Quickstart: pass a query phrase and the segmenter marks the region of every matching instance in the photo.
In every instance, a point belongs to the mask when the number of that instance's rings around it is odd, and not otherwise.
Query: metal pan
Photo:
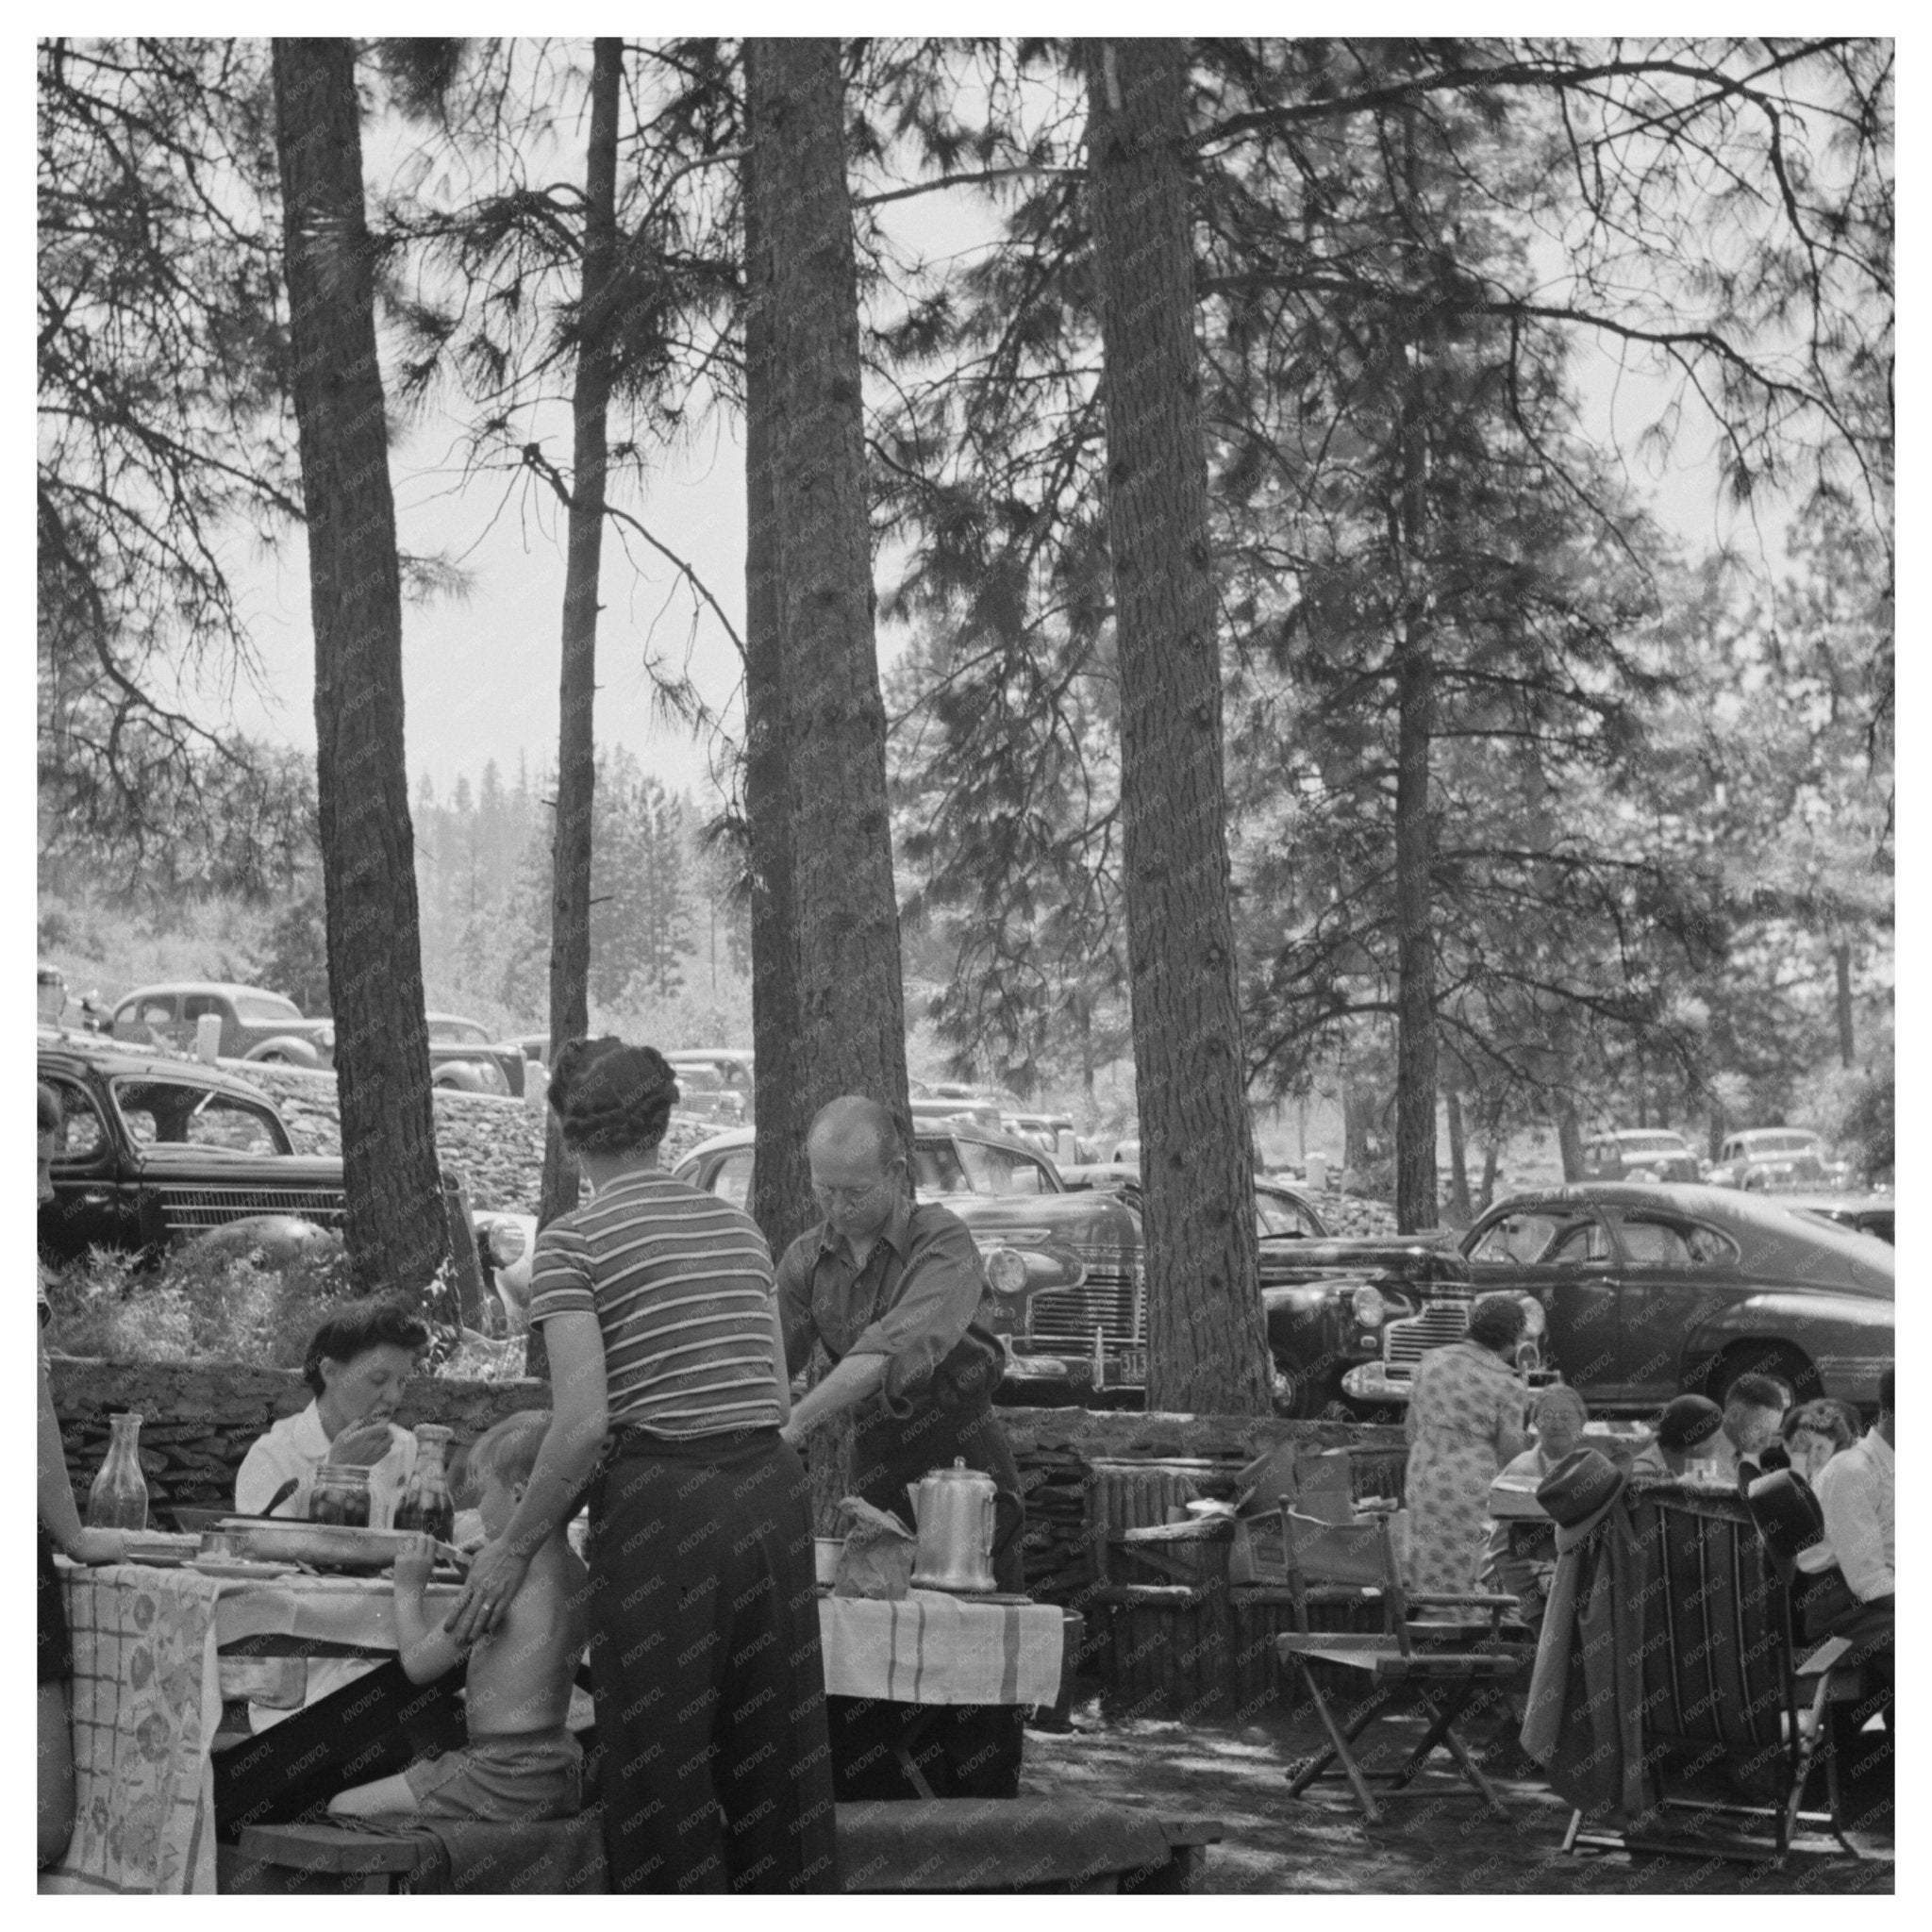
[[[409,1532],[347,1525],[230,1516],[217,1526],[236,1555],[248,1560],[299,1563],[347,1570],[380,1571],[390,1567],[409,1537]]]

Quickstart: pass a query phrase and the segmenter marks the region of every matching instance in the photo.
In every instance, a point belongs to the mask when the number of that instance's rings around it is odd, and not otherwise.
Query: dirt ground
[[[1561,1855],[1568,1808],[1541,1783],[1495,1778],[1515,1817],[1507,1824],[1491,1818],[1467,1784],[1434,1774],[1418,1782],[1426,1794],[1390,1802],[1379,1826],[1366,1826],[1345,1782],[1323,1780],[1300,1800],[1288,1795],[1284,1767],[1319,1751],[1320,1732],[1272,1713],[1241,1727],[1106,1719],[1095,1697],[1075,1707],[1073,1733],[1026,1730],[1023,1794],[1096,1797],[1174,1815],[1219,1819],[1224,1835],[1208,1853],[1208,1890],[1222,1893],[1340,1892],[1507,1892],[1621,1895],[1657,1893],[1890,1893],[1893,1878],[1889,1841],[1870,1841],[1871,1859],[1795,1854],[1782,1870],[1691,1851],[1685,1857],[1633,1856],[1620,1851]],[[1384,1722],[1393,1742],[1402,1727],[1393,1719]]]

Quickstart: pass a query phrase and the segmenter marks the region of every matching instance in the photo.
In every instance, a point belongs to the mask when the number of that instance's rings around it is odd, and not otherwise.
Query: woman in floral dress
[[[1524,1327],[1524,1308],[1514,1294],[1483,1295],[1473,1307],[1466,1340],[1424,1354],[1416,1370],[1407,1421],[1408,1457],[1405,1488],[1410,1537],[1408,1587],[1419,1592],[1466,1592],[1475,1590],[1489,1540],[1488,1491],[1500,1468],[1528,1445],[1523,1424],[1527,1390],[1511,1358]]]

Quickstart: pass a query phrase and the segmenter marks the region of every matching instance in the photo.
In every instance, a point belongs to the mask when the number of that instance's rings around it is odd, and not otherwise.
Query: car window
[[[135,1026],[161,1025],[173,1023],[176,1016],[176,1001],[171,996],[150,995],[123,1008],[123,1012]]]
[[[272,1111],[260,1105],[194,1082],[127,1077],[111,1081],[112,1096],[131,1137],[141,1145],[191,1145],[237,1153],[284,1154],[290,1149]]]
[[[284,997],[268,992],[252,991],[238,994],[234,1002],[237,1014],[242,1021],[254,1023],[275,1023],[299,1020],[303,1017],[298,1007]]]
[[[957,1142],[959,1158],[968,1173],[974,1192],[994,1195],[1039,1194],[1053,1191],[1040,1159],[1011,1149],[963,1140]]]
[[[249,1156],[273,1156],[282,1152],[269,1116],[262,1108],[227,1094],[215,1092],[185,1114],[185,1138],[189,1143],[213,1151]]]
[[[720,1162],[710,1183],[710,1191],[732,1205],[741,1208],[746,1207],[751,1186],[753,1164],[753,1149],[747,1148],[727,1153]]]
[[[54,1157],[55,1166],[92,1161],[101,1153],[108,1141],[107,1129],[89,1092],[75,1082],[55,1075],[43,1075],[47,1084],[55,1089],[62,1103],[64,1117],[62,1128],[57,1137]]]
[[[1683,1268],[1691,1264],[1683,1230],[1674,1224],[1640,1216],[1626,1215],[1621,1220],[1620,1234],[1630,1266],[1642,1269]]]
[[[1307,1211],[1290,1198],[1270,1192],[1257,1191],[1257,1233],[1260,1238],[1316,1237],[1319,1232]]]
[[[1468,1257],[1475,1262],[1578,1266],[1609,1258],[1608,1238],[1600,1222],[1588,1209],[1553,1208],[1525,1210],[1502,1217],[1481,1231],[1468,1250]]]
[[[182,1017],[188,1021],[195,1021],[206,1014],[221,1016],[224,1010],[223,1003],[217,996],[210,994],[185,995],[182,1004]]]
[[[952,1141],[921,1141],[915,1145],[913,1159],[915,1191],[923,1196],[973,1192],[974,1188]]]

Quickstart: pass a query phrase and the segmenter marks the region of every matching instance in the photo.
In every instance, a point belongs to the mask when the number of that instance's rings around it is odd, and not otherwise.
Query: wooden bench
[[[953,1799],[839,1805],[837,1825],[846,1887],[852,1892],[1183,1892],[1201,1889],[1207,1846],[1223,1836],[1218,1820],[1161,1818],[1137,1808],[1085,1799],[1024,1798],[1008,1800]],[[600,1892],[608,1890],[598,1818],[594,1811],[558,1824],[510,1827],[440,1821],[436,1829],[403,1823],[380,1829],[335,1823],[246,1826],[238,1847],[219,1847],[218,1890],[257,1893],[451,1892]],[[453,1861],[449,1850],[468,1834],[478,1834],[475,1847]]]

